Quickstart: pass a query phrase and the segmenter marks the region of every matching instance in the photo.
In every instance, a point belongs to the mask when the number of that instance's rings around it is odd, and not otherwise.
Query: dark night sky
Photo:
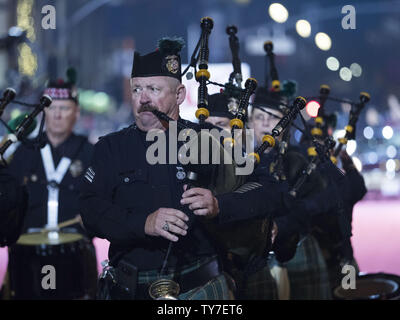
[[[312,37],[305,39],[299,37],[293,27],[287,30],[287,35],[291,36],[296,42],[297,51],[292,56],[277,56],[278,70],[282,79],[294,78],[298,81],[300,90],[306,95],[314,94],[321,83],[328,83],[336,93],[356,99],[360,90],[370,91],[380,108],[384,108],[387,93],[399,92],[400,86],[399,75],[400,69],[398,57],[400,42],[400,22],[399,1],[397,1],[397,12],[375,13],[364,14],[366,7],[372,3],[378,8],[383,1],[351,1],[356,9],[356,30],[342,30],[341,25],[342,15],[339,9],[350,2],[341,0],[329,1],[292,1],[281,1],[289,11],[289,18],[297,16],[306,18],[310,16],[317,19],[312,24]],[[198,24],[201,17],[217,12],[222,15],[225,24],[234,24],[238,26],[240,38],[241,31],[272,23],[267,11],[269,1],[252,0],[247,4],[239,4],[232,0],[198,1],[168,0],[133,0],[131,1],[120,1],[113,5],[107,5],[100,9],[89,17],[85,27],[96,30],[96,25],[101,27],[103,41],[101,51],[106,53],[126,37],[133,37],[138,51],[146,53],[153,50],[158,39],[166,35],[177,35],[187,39],[187,25]],[[337,72],[329,71],[325,65],[325,59],[331,55],[338,57],[342,65],[349,65],[353,62],[359,63],[363,68],[363,75],[359,78],[355,78],[350,82],[345,82],[340,79]],[[242,37],[241,42],[241,59],[251,64],[255,78],[264,79],[264,57],[246,55]],[[318,49],[314,44],[313,37],[318,30],[329,34],[333,43],[331,50],[325,52]],[[223,54],[214,55],[212,44],[210,42],[210,62],[230,62],[227,35],[223,45]],[[329,12],[330,18],[318,19],[318,10],[332,8]],[[71,5],[79,3],[75,0],[71,0]],[[182,58],[185,63],[187,58],[185,53]],[[294,25],[294,21],[288,20],[288,24]],[[211,37],[218,35],[212,33]]]

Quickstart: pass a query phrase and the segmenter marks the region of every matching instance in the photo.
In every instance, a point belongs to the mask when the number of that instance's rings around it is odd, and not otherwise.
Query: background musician
[[[331,297],[327,268],[317,241],[310,235],[311,219],[307,217],[307,205],[302,207],[287,208],[283,207],[279,216],[274,218],[278,231],[273,248],[278,262],[286,262],[281,266],[287,268],[290,286],[290,299],[330,299]],[[253,105],[253,109],[248,126],[255,129],[255,141],[260,141],[265,134],[270,133],[285,113],[284,104],[280,103],[283,93],[272,92],[264,87],[257,89]],[[299,153],[291,150],[290,146],[281,159],[282,163],[278,165],[279,144],[273,149],[262,157],[260,165],[256,172],[257,176],[269,178],[281,166],[283,171],[277,175],[282,185],[293,185],[307,164],[306,159]],[[311,203],[318,198],[327,200],[328,193],[313,198],[313,193],[318,192],[318,179],[313,175],[307,185],[302,191],[301,197],[304,203]],[[322,206],[318,204],[317,209],[322,210]]]
[[[31,146],[22,144],[16,151],[10,164],[10,170],[22,184],[26,184],[30,197],[29,206],[24,226],[24,232],[28,232],[38,228],[42,228],[47,225],[53,227],[61,222],[74,218],[78,213],[79,182],[89,162],[93,148],[85,136],[74,134],[73,129],[80,113],[78,102],[77,90],[74,83],[67,81],[60,80],[50,82],[44,93],[49,95],[53,100],[51,106],[45,109],[45,129],[44,142],[41,149],[37,150]],[[59,210],[52,210],[49,206],[50,201],[55,201]],[[51,198],[53,193],[57,194]],[[79,225],[74,226],[79,229]]]
[[[226,243],[222,245],[226,259],[226,271],[233,276],[237,288],[236,297],[240,299],[247,299],[270,300],[278,298],[277,288],[274,280],[272,277],[267,261],[267,251],[271,246],[272,239],[276,234],[278,228],[274,224],[274,231],[268,230],[271,226],[269,224],[270,219],[264,218],[262,219],[251,219],[245,222],[241,222],[239,226],[231,226],[232,233],[228,235],[229,239]],[[230,120],[234,118],[234,115],[237,110],[237,103],[234,98],[229,97],[227,92],[210,95],[208,99],[210,115],[206,121],[211,123],[225,130],[230,131]],[[237,241],[237,231],[240,230],[241,236],[241,241]]]
[[[57,229],[58,224],[77,217],[78,213],[78,199],[80,182],[91,156],[93,148],[86,137],[74,133],[73,129],[80,113],[76,86],[74,81],[75,73],[71,68],[68,72],[69,78],[68,82],[61,80],[50,82],[44,92],[52,98],[53,102],[45,111],[45,129],[44,140],[38,148],[28,143],[21,144],[16,151],[9,165],[10,171],[16,178],[20,184],[26,186],[29,197],[28,206],[23,228],[23,233],[41,233],[43,228],[50,230]],[[90,240],[87,240],[87,261],[84,262],[89,272],[86,285],[89,296],[94,296],[97,274],[95,249]],[[80,224],[76,223],[63,231],[85,234],[84,230]],[[58,234],[48,232],[49,237]]]

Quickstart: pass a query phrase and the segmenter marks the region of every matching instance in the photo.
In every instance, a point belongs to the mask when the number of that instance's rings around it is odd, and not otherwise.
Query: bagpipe
[[[256,218],[224,227],[215,228],[213,234],[217,236],[218,242],[223,244],[225,251],[236,255],[236,262],[245,269],[244,274],[254,272],[263,266],[263,264],[252,263],[260,257],[264,257],[264,262],[266,261],[265,256],[269,251],[271,243],[272,218],[269,214],[268,217],[264,217]],[[297,97],[291,105],[285,103],[284,116],[273,129],[271,134],[263,136],[263,143],[252,153],[248,154],[248,160],[257,166],[260,162],[261,156],[268,148],[274,148],[277,138],[285,132],[284,139],[288,139],[288,128],[292,125],[294,120],[306,104],[306,100],[301,97]],[[251,78],[246,81],[245,88],[242,92],[241,98],[238,109],[234,118],[230,121],[231,131],[231,137],[224,139],[224,143],[233,146],[239,145],[237,136],[234,131],[245,127],[246,112],[248,104],[248,100],[256,88],[257,82]],[[273,67],[272,77],[275,87],[275,93],[279,92],[278,87],[279,82],[276,68]],[[280,147],[282,158],[287,149],[288,144],[281,143]],[[264,48],[272,49],[272,45],[270,44]],[[240,233],[242,237],[236,237]],[[283,103],[280,99],[278,103]]]
[[[356,104],[353,104],[350,111],[348,124],[345,127],[345,135],[343,138],[339,138],[339,143],[334,151],[332,160],[335,164],[336,158],[339,154],[343,146],[347,144],[348,140],[355,139],[356,124],[358,120],[359,116],[361,112],[364,108],[366,103],[370,101],[370,95],[365,92],[360,92],[360,102]]]
[[[263,97],[265,103],[261,104],[253,102],[252,106],[265,113],[272,117],[280,120],[282,118],[277,115],[268,111],[263,107],[278,106],[281,113],[285,115],[291,108],[290,101],[294,98],[296,91],[296,81],[291,80],[280,82],[278,72],[275,63],[275,55],[273,52],[273,43],[270,41],[266,41],[263,46],[265,52],[266,64],[266,69],[269,69],[269,72],[265,72],[265,88],[259,90],[265,90]],[[281,139],[275,143],[275,148],[277,151],[277,155],[270,165],[269,171],[272,176],[277,182],[282,181],[286,181],[288,177],[286,165],[287,159],[286,155],[289,150],[289,144],[291,136],[290,126],[304,133],[304,130],[292,121],[287,124],[287,130],[283,130]],[[293,179],[289,173],[289,180]]]
[[[325,104],[330,92],[330,87],[327,85],[321,85],[320,88],[320,92],[319,101],[320,107],[318,110],[318,114],[316,118],[314,120],[314,126],[311,130],[310,132],[311,134],[311,138],[321,138],[325,135],[326,135],[326,122],[323,120],[326,118],[325,107],[324,109]],[[308,154],[311,159],[317,156],[316,150],[314,146],[312,145],[307,149]],[[312,144],[312,140],[310,143]],[[325,130],[325,134],[324,133]]]
[[[215,141],[215,137],[210,134],[210,129],[217,129],[204,121],[209,117],[208,102],[208,96],[207,83],[210,78],[210,73],[208,70],[208,61],[209,53],[208,42],[211,31],[213,27],[213,20],[208,17],[203,17],[200,22],[201,32],[200,38],[196,47],[192,55],[191,62],[186,70],[181,74],[183,75],[192,67],[196,70],[195,74],[196,80],[199,84],[197,110],[195,115],[199,123],[193,123],[186,120],[178,119],[176,124],[180,130],[186,130],[183,135],[190,136],[190,130],[195,132],[197,138],[195,142],[200,150],[199,154],[201,155],[201,141],[208,139],[213,146],[217,145],[218,151],[222,152],[221,159],[225,154],[223,146],[219,140]],[[215,194],[233,191],[243,183],[243,177],[239,177],[235,175],[235,165],[233,161],[229,164],[222,163],[214,165],[209,163],[205,164],[190,164],[184,165],[186,173],[186,180],[187,188],[197,187],[208,188]],[[173,280],[163,278],[154,282],[149,286],[149,293],[152,298],[156,300],[165,300],[167,299],[176,300],[179,293],[179,285]],[[163,277],[165,274],[170,254],[173,249],[173,242],[170,242],[164,259],[160,274]],[[149,110],[162,121],[167,122],[172,120],[165,114],[157,110]],[[195,221],[200,220],[192,214],[188,208],[184,208],[189,217],[189,229]],[[178,154],[178,160],[182,156]],[[207,143],[207,148],[211,145]]]
[[[330,150],[334,147],[335,143],[331,137],[327,137],[323,145],[316,142],[314,142],[314,149],[316,154],[302,171],[300,175],[289,192],[289,193],[293,198],[297,197],[300,190],[306,182],[307,180],[316,169],[322,158],[322,162],[329,158],[329,154]]]
[[[288,150],[290,138],[290,130],[285,130],[282,136],[282,138],[279,144],[277,158],[273,165],[273,168],[269,168],[271,169],[273,178],[277,181],[286,181],[286,176],[284,168],[284,158]],[[266,41],[264,44],[264,48],[266,55],[269,59],[270,65],[270,76],[272,81],[271,90],[275,92],[280,92],[280,83],[277,69],[275,63],[275,56],[273,52],[273,43],[270,41]]]
[[[271,90],[275,92],[279,92],[280,90],[280,83],[276,66],[275,61],[275,55],[273,52],[273,45],[272,41],[266,41],[264,44],[264,50],[266,53],[266,57],[269,61],[270,70],[271,84]],[[268,76],[266,76],[266,83],[268,83]]]
[[[233,85],[233,80],[235,80],[236,84],[237,87],[241,88],[241,84],[243,80],[242,76],[241,67],[241,62],[239,56],[239,47],[240,49],[239,41],[238,37],[236,35],[238,31],[237,27],[233,25],[227,27],[226,32],[229,36],[229,43],[232,54],[232,60],[233,70],[229,77],[229,79],[228,83]]]
[[[338,141],[341,142],[335,151],[340,149],[346,144],[347,139],[354,138],[350,133],[354,133],[356,122],[361,111],[365,104],[369,99],[368,94],[362,93],[360,97],[360,103],[356,103],[346,100],[330,97],[330,87],[323,84],[320,88],[319,97],[311,97],[306,99],[318,99],[320,104],[318,115],[315,119],[313,125],[308,125],[300,113],[300,116],[304,129],[300,129],[293,122],[285,128],[296,127],[301,131],[306,141],[309,145],[307,149],[309,157],[309,161],[298,152],[289,151],[290,130],[285,130],[283,136],[280,142],[276,144],[276,139],[272,139],[268,136],[264,136],[263,141],[269,146],[276,146],[275,158],[270,167],[270,174],[278,181],[283,181],[287,180],[289,185],[289,194],[292,199],[302,199],[308,195],[317,194],[319,190],[326,187],[327,184],[331,184],[339,194],[344,175],[331,163],[335,161],[334,153],[334,148],[336,144],[333,139],[328,133],[328,125],[331,120],[325,111],[325,104],[327,100],[350,103],[352,107],[349,118],[349,124],[346,128],[346,137]],[[265,42],[264,47],[268,61],[270,71],[269,76],[272,81],[271,87],[269,89],[265,105],[268,109],[268,102],[272,105],[290,106],[281,100],[282,93],[278,85],[280,83],[272,50],[274,46],[269,42]],[[343,207],[339,205],[337,211],[341,225],[343,225]],[[256,150],[255,160],[259,161],[257,155],[259,156],[263,150],[263,145]],[[279,124],[272,130],[274,138],[276,134],[280,132]],[[295,111],[293,107],[287,111],[286,116]],[[284,116],[280,121],[285,124],[288,122]],[[291,249],[295,248],[294,243],[288,251],[296,252]],[[260,108],[261,111],[268,113],[269,112]],[[341,232],[345,234],[345,226]],[[317,171],[318,166],[322,169]],[[268,82],[268,75],[265,80]]]
[[[210,73],[208,69],[208,58],[209,54],[208,41],[213,25],[212,19],[206,17],[201,19],[200,25],[202,32],[189,66],[182,74],[183,76],[192,66],[195,70],[195,78],[199,85],[198,90],[198,99],[196,115],[199,123],[193,123],[178,118],[177,123],[179,128],[185,130],[189,129],[194,130],[198,137],[197,143],[205,138],[215,140],[206,129],[212,128],[206,121],[209,115],[208,104],[208,94],[207,85],[214,84],[210,79]],[[232,94],[239,100],[234,119],[230,120],[231,135],[216,142],[224,155],[234,149],[243,151],[240,139],[235,136],[235,131],[244,129],[250,98],[257,87],[257,81],[252,78],[246,80],[244,88],[240,87],[241,74],[238,53],[238,43],[234,36],[238,29],[231,26],[227,30],[230,40],[232,51],[234,70],[230,77],[230,81],[226,85],[222,85],[225,89],[226,94]],[[216,195],[235,191],[246,182],[246,177],[235,174],[237,165],[232,157],[227,163],[222,155],[218,164],[189,164],[185,165],[188,187],[200,187],[210,189]],[[295,102],[292,108],[278,124],[271,135],[266,136],[262,145],[254,152],[247,155],[247,160],[258,164],[261,153],[275,144],[275,137],[279,136],[305,105],[305,99],[300,97]],[[190,215],[189,227],[196,220],[200,220],[214,238],[226,249],[248,246],[242,243],[247,239],[238,239],[236,228],[228,228],[223,230],[210,219],[200,218],[193,219],[193,215]],[[177,285],[169,280],[163,279],[152,284],[149,290],[150,295],[155,299],[177,298],[171,292]],[[165,272],[168,259],[173,247],[172,241],[168,247],[161,271],[162,276]],[[167,122],[171,120],[168,116],[157,110],[150,110],[162,121]],[[265,226],[255,221],[256,227],[265,230]],[[265,235],[261,240],[267,243]],[[236,84],[232,83],[235,78]]]
[[[313,145],[306,150],[309,156],[309,162],[292,187],[289,193],[293,198],[299,198],[299,191],[303,189],[313,174],[318,177],[321,190],[327,188],[331,188],[332,198],[335,198],[333,194],[337,194],[336,203],[336,209],[321,215],[313,216],[312,223],[313,229],[313,233],[319,241],[321,246],[327,246],[335,248],[339,248],[342,242],[351,235],[351,227],[345,212],[347,193],[351,191],[346,187],[346,179],[344,179],[344,175],[337,166],[337,157],[342,149],[349,139],[355,139],[355,130],[357,121],[361,112],[370,98],[368,94],[363,92],[360,95],[360,102],[357,103],[328,96],[330,91],[328,86],[322,85],[320,88],[320,95],[319,99],[321,106],[313,127],[309,130],[306,123],[304,123],[307,135],[305,141]],[[351,107],[348,123],[345,128],[345,137],[339,139],[339,145],[334,141],[333,137],[327,130],[328,123],[333,120],[327,114],[324,103],[328,100],[350,103]]]
[[[43,95],[40,99],[39,104],[30,104],[18,101],[13,101],[16,95],[15,89],[7,88],[4,92],[1,100],[0,109],[0,116],[8,104],[13,103],[29,107],[34,108],[32,112],[23,114],[13,119],[8,124],[1,119],[0,120],[7,130],[10,133],[4,137],[0,150],[1,161],[6,165],[7,163],[6,159],[4,159],[4,155],[11,145],[19,141],[20,141],[32,147],[40,148],[43,143],[43,132],[45,116],[44,109],[50,106],[52,102],[51,96]],[[26,137],[33,132],[36,126],[36,117],[41,113],[43,113],[38,134],[36,138],[30,141],[27,141]]]
[[[345,136],[338,139],[339,143],[337,146],[332,136],[328,134],[326,127],[326,114],[324,106],[326,101],[332,99],[332,100],[341,102],[344,101],[336,98],[329,98],[330,88],[326,85],[321,85],[320,90],[320,107],[318,115],[315,119],[315,126],[310,129],[312,130],[307,130],[307,123],[303,123],[306,127],[307,140],[312,143],[312,146],[308,147],[307,152],[310,158],[310,162],[289,193],[294,197],[310,175],[314,172],[320,162],[325,162],[326,159],[330,159],[333,164],[337,165],[337,157],[344,146],[351,139],[355,139],[355,132],[356,126],[359,116],[365,105],[370,99],[369,93],[363,92],[360,93],[360,102],[358,103],[351,102],[351,110],[350,110],[348,123],[345,127]],[[337,173],[331,171],[334,177]]]

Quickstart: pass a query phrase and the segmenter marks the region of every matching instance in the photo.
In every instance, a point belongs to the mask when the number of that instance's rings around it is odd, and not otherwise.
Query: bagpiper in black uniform
[[[342,171],[344,174],[344,179],[341,188],[342,200],[343,204],[341,209],[343,218],[339,219],[330,213],[323,215],[314,218],[312,233],[317,240],[321,248],[329,273],[331,289],[333,290],[340,285],[343,276],[342,269],[344,265],[348,264],[353,266],[358,274],[359,268],[354,256],[350,238],[352,235],[352,223],[353,209],[356,203],[364,197],[367,191],[364,180],[361,174],[354,165],[353,161],[346,151],[342,150],[339,154],[342,166]],[[335,114],[324,114],[321,115],[322,120],[322,136],[318,139],[321,141],[326,137],[332,135],[337,123]],[[303,145],[307,142],[304,138]]]
[[[225,261],[226,271],[235,279],[235,296],[240,299],[257,300],[273,300],[278,298],[278,294],[275,281],[271,274],[267,259],[268,250],[271,246],[272,228],[270,222],[274,213],[272,210],[269,218],[252,219],[227,226],[224,231],[226,233],[225,237],[220,239],[219,243],[225,257]],[[206,121],[211,123],[224,129],[230,131],[229,121],[233,119],[238,107],[237,100],[229,95],[229,89],[221,93],[210,95],[208,100],[210,115]],[[279,186],[271,178],[270,185],[278,190]],[[241,236],[237,237],[239,231]]]
[[[62,80],[49,83],[45,91],[53,100],[52,104],[46,112],[46,124],[47,132],[44,132],[43,141],[40,142],[40,150],[31,145],[23,144],[15,151],[9,167],[10,171],[19,181],[27,186],[29,197],[29,206],[24,225],[24,232],[36,231],[54,221],[56,224],[76,217],[79,213],[78,207],[79,185],[92,155],[93,147],[86,137],[72,132],[72,128],[79,114],[79,110],[76,90],[73,84]],[[57,190],[58,197],[54,198],[58,205],[57,216],[50,216],[48,202],[53,200],[48,197],[53,190]],[[64,133],[64,138],[55,145],[51,141],[48,135],[55,136],[59,135]],[[82,230],[78,224],[74,226],[78,230]]]
[[[81,212],[85,226],[95,235],[110,240],[109,258],[112,269],[108,267],[103,271],[104,279],[100,298],[115,299],[121,298],[148,299],[156,296],[148,290],[161,278],[174,281],[180,288],[180,293],[175,292],[175,298],[184,299],[229,299],[228,288],[218,260],[216,247],[199,216],[206,215],[211,222],[222,225],[261,214],[266,211],[266,204],[260,200],[266,188],[260,184],[246,184],[244,190],[239,190],[214,196],[207,188],[193,188],[183,193],[186,171],[180,163],[158,163],[150,164],[146,155],[152,142],[146,140],[147,131],[156,127],[166,134],[166,141],[176,141],[166,123],[162,123],[147,110],[156,109],[165,113],[176,121],[178,117],[178,108],[185,98],[185,90],[181,82],[181,67],[179,53],[181,46],[175,41],[165,39],[159,42],[159,50],[142,56],[135,51],[131,78],[133,112],[137,123],[121,131],[103,137],[95,146],[94,156],[85,176],[83,191],[81,197]],[[170,243],[168,239],[174,241],[168,260],[164,259]],[[113,288],[112,281],[107,281],[114,273],[117,277],[117,286]],[[177,155],[167,143],[167,155],[172,156]]]
[[[312,220],[311,215],[322,213],[333,203],[331,198],[335,197],[335,192],[322,191],[320,178],[314,174],[308,180],[298,197],[302,204],[280,213],[274,220],[278,227],[278,233],[273,248],[276,258],[270,262],[271,268],[276,264],[283,268],[287,268],[290,286],[290,299],[330,299],[331,297],[327,268],[317,241],[310,235]],[[259,177],[270,177],[273,172],[281,171],[275,176],[288,188],[294,184],[307,164],[307,160],[299,153],[290,147],[279,161],[279,145],[268,153],[263,155],[260,165],[256,172]],[[270,122],[275,117],[265,113],[262,110],[271,112],[281,118],[284,113],[284,106],[278,102],[282,99],[282,93],[269,91],[265,88],[258,88],[253,105],[254,109],[250,124],[255,127],[255,117],[268,117]],[[260,132],[261,136],[266,132]]]
[[[93,152],[93,146],[88,141],[87,137],[72,133],[73,127],[79,115],[79,110],[77,90],[72,79],[75,74],[73,68],[67,72],[71,77],[71,81],[65,82],[61,79],[57,81],[50,82],[44,92],[54,100],[49,108],[45,109],[45,118],[46,130],[39,141],[22,143],[15,152],[9,165],[10,172],[14,175],[20,184],[25,186],[29,195],[28,206],[23,228],[23,233],[40,233],[42,228],[56,228],[59,223],[75,218],[79,215],[78,201],[80,184]],[[85,264],[90,273],[87,278],[87,294],[93,298],[96,290],[97,268],[95,249],[90,240],[85,238]],[[86,232],[79,222],[61,230],[61,232],[78,233],[86,236]]]

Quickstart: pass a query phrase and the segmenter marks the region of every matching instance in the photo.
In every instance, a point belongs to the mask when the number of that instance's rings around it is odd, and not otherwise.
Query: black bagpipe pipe
[[[279,144],[279,149],[276,164],[272,173],[273,178],[278,181],[282,179],[282,181],[286,179],[283,168],[283,158],[287,151],[289,143],[290,135],[290,130],[284,132],[284,136]],[[278,73],[275,62],[275,56],[273,52],[273,45],[272,41],[265,41],[264,44],[264,51],[266,52],[269,62],[270,67],[271,87],[272,92],[280,92],[280,83]],[[268,82],[266,78],[266,85],[268,85]],[[283,103],[280,100],[279,103]]]
[[[28,133],[29,129],[37,116],[41,112],[47,107],[51,105],[52,101],[51,97],[47,95],[43,95],[40,99],[39,103],[31,113],[27,115],[14,131],[13,133],[8,136],[9,137],[6,141],[0,148],[0,155],[3,156],[7,149],[15,142],[22,140]]]
[[[337,160],[336,159],[343,147],[343,146],[347,144],[348,140],[355,139],[355,134],[356,124],[358,120],[359,116],[361,112],[365,106],[365,104],[369,102],[370,98],[369,94],[365,92],[360,92],[360,102],[352,106],[350,111],[348,125],[345,126],[345,136],[338,139],[339,143],[335,150],[333,154],[332,161],[336,164]]]
[[[282,139],[279,143],[278,153],[276,163],[274,167],[274,169],[272,173],[272,177],[277,181],[282,181],[286,180],[286,175],[284,171],[283,162],[286,153],[287,153],[289,145],[290,135],[290,130],[286,130],[283,134]]]
[[[260,111],[278,119],[281,119],[281,117],[275,114],[263,109],[259,109]],[[300,131],[300,132],[304,134],[305,132],[305,130],[299,127],[299,126],[292,122],[291,125],[293,127]],[[290,105],[285,103],[280,102],[280,103],[288,109],[290,108]],[[279,102],[278,100],[272,99],[269,100],[272,102]],[[254,104],[253,105],[254,107]]]
[[[245,88],[242,92],[242,94],[240,98],[238,107],[237,111],[235,115],[235,118],[230,120],[230,124],[232,137],[231,141],[234,146],[235,141],[234,140],[234,131],[237,129],[243,129],[244,127],[244,120],[246,117],[247,110],[249,103],[251,95],[254,93],[257,87],[257,80],[254,78],[250,78],[246,80],[245,84]]]
[[[320,107],[318,111],[318,116],[322,116],[322,118],[325,114],[325,104],[327,100],[330,93],[330,87],[327,85],[324,84],[320,86],[320,94],[319,99]]]
[[[268,58],[269,62],[270,69],[271,85],[273,91],[276,92],[280,91],[280,83],[278,74],[277,69],[275,63],[275,55],[273,52],[273,43],[270,41],[266,41],[264,44],[264,49]],[[268,79],[266,79],[266,83],[268,83]]]
[[[226,32],[229,36],[229,43],[232,55],[232,59],[233,71],[230,75],[229,78],[229,83],[233,85],[233,80],[235,80],[238,87],[241,87],[241,85],[243,78],[242,79],[241,62],[239,56],[239,47],[240,49],[238,37],[236,35],[238,31],[237,27],[233,25],[227,27]]]
[[[275,146],[275,138],[279,136],[291,123],[305,106],[307,102],[305,98],[298,96],[294,101],[291,108],[288,112],[278,123],[272,130],[272,135],[265,135],[262,139],[263,143],[255,150],[255,152],[249,154],[249,157],[252,157],[254,161],[258,164],[261,160],[260,155],[264,153],[267,148]]]
[[[1,99],[0,108],[0,117],[1,117],[7,105],[14,99],[16,95],[16,91],[12,88],[6,88],[4,92],[3,93],[3,98]]]
[[[311,135],[314,136],[322,137],[323,135],[324,119],[325,113],[325,109],[324,107],[328,97],[330,93],[330,87],[327,85],[321,85],[320,88],[320,94],[319,99],[320,107],[318,111],[318,116],[314,119],[315,123],[315,127],[311,129]]]
[[[318,111],[318,115],[314,120],[315,125],[311,130],[311,135],[312,137],[323,138],[323,132],[325,124],[324,122],[325,110],[325,104],[327,100],[330,93],[330,87],[327,85],[321,85],[320,88],[320,94],[319,99],[320,107]],[[317,156],[318,155],[316,150],[314,146],[310,146],[307,150],[308,155],[312,158]]]
[[[209,36],[213,27],[213,21],[210,17],[205,17],[201,19],[201,30],[199,54],[199,69],[196,73],[196,79],[199,83],[198,94],[198,108],[195,115],[201,125],[204,123],[205,119],[207,119],[209,115],[208,104],[208,98],[207,81],[210,77],[210,73],[208,70],[209,48],[208,46]]]
[[[293,197],[297,197],[298,192],[305,183],[307,179],[315,170],[320,162],[322,162],[329,158],[330,151],[334,148],[335,144],[334,140],[330,137],[327,137],[322,145],[314,140],[314,150],[316,150],[316,156],[312,157],[307,166],[302,172],[300,176],[294,184],[289,193]]]

